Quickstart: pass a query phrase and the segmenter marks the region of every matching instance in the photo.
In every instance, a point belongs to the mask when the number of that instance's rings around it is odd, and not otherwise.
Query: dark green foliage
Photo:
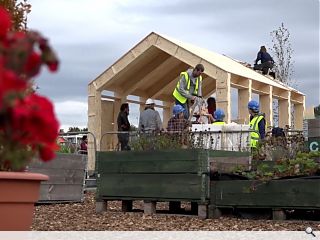
[[[7,9],[10,13],[12,18],[13,23],[12,26],[12,30],[17,31],[26,30],[27,28],[27,14],[31,12],[31,4],[28,3],[27,0],[20,1],[14,0],[0,0],[0,6],[2,6]]]
[[[237,167],[233,172],[247,177],[250,179],[268,180],[280,178],[284,177],[303,176],[307,176],[316,174],[320,174],[320,164],[315,159],[320,157],[320,153],[318,150],[317,152],[303,153],[298,153],[295,159],[281,159],[275,162],[271,161],[254,161],[252,165],[252,171],[245,171],[242,167]]]
[[[177,133],[172,134],[170,133],[141,133],[139,136],[131,141],[131,148],[134,150],[140,151],[142,150],[146,151],[151,150],[159,150],[176,149],[180,149],[184,147],[182,146],[185,146],[188,136],[187,134]]]

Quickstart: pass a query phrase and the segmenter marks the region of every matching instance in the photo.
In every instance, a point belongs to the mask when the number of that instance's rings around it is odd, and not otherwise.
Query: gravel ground
[[[39,205],[35,207],[34,221],[31,230],[44,231],[88,231],[92,230],[101,231],[107,230],[114,231],[174,231],[185,231],[190,230],[195,231],[199,230],[203,231],[207,230],[212,231],[236,231],[241,230],[258,231],[262,230],[267,231],[280,231],[285,230],[298,231],[305,230],[308,225],[315,230],[320,229],[320,221],[300,220],[275,221],[269,220],[261,220],[243,219],[230,216],[225,216],[218,219],[210,219],[202,220],[195,216],[164,214],[162,213],[150,216],[146,216],[140,211],[125,213],[121,212],[121,202],[118,201],[108,202],[108,211],[101,214],[95,214],[95,201],[93,192],[88,192],[85,196],[85,200],[83,203]],[[143,209],[141,201],[135,201],[133,205],[134,209]],[[156,210],[168,208],[167,203],[159,203]],[[187,210],[190,206],[186,203],[181,206]]]

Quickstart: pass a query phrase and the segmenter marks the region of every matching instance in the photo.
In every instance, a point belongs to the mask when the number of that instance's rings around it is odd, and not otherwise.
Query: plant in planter
[[[22,223],[19,225],[11,225],[26,217],[30,217],[32,222],[33,206],[33,202],[37,201],[40,181],[49,179],[44,175],[24,172],[27,165],[33,157],[37,156],[44,161],[48,161],[54,158],[54,153],[58,147],[56,143],[59,129],[59,124],[55,116],[52,103],[46,98],[35,93],[32,89],[32,83],[31,79],[39,73],[40,69],[43,64],[47,65],[50,71],[56,71],[58,66],[58,62],[46,39],[36,32],[10,32],[12,22],[8,13],[4,8],[0,7],[0,187],[1,191],[0,202],[6,202],[6,207],[0,207],[1,217],[0,230],[27,230],[30,219],[28,224]],[[16,215],[9,212],[10,202],[10,190],[15,191],[12,195],[18,196],[21,205],[12,204],[18,211]],[[30,207],[31,213],[26,210],[22,209],[22,205],[28,205],[25,203],[32,203]],[[30,186],[35,195],[28,195],[26,186]],[[27,198],[25,202],[18,192]],[[14,185],[15,182],[19,184]]]
[[[296,158],[292,159],[285,158],[274,161],[257,161],[253,162],[251,171],[247,171],[242,167],[237,167],[233,169],[233,173],[247,177],[249,179],[262,180],[264,181],[288,177],[296,177],[303,176],[320,175],[320,163],[318,163],[316,159],[320,156],[320,152],[319,152],[301,153],[297,153]]]

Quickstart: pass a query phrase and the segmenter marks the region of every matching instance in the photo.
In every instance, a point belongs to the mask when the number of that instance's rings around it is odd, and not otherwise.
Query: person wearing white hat
[[[139,123],[138,130],[141,131],[147,132],[160,131],[162,128],[162,123],[159,112],[154,109],[155,105],[154,101],[150,98],[148,98],[145,103],[146,107],[145,106],[145,110],[140,113]]]

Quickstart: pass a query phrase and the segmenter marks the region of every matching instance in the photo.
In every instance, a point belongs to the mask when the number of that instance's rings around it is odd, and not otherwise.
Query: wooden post
[[[300,130],[304,129],[303,128],[304,111],[305,109],[305,96],[303,96],[303,103],[301,104],[294,104],[294,125],[295,129]]]
[[[101,127],[101,91],[97,91],[93,83],[88,86],[88,93],[89,91],[88,100],[88,131],[94,134],[94,135],[96,139],[97,149],[94,149],[94,142],[93,137],[89,133],[88,138],[88,171],[94,171],[95,169],[95,150],[100,150]]]
[[[156,212],[156,202],[154,201],[144,201],[144,214],[149,215],[155,214]]]
[[[267,86],[266,85],[265,90],[267,93],[268,94],[259,95],[260,112],[265,113],[265,117],[267,124],[267,126],[272,126],[273,124],[273,100],[272,93],[273,87],[271,86]]]
[[[204,204],[198,204],[198,217],[202,219],[206,219],[208,215],[208,206]]]
[[[231,78],[231,74],[222,70],[216,70],[218,71],[217,75],[216,88],[217,89],[216,94],[216,98],[217,108],[220,108],[224,110],[225,114],[225,119],[224,119],[226,123],[230,123],[231,121],[231,92],[230,94],[231,88],[231,84],[230,86]]]
[[[117,143],[116,139],[114,135],[115,134],[104,134],[107,132],[114,131],[114,126],[115,124],[113,115],[115,111],[114,106],[114,102],[109,100],[102,100],[101,103],[101,136],[102,136],[100,144],[100,149],[101,151],[112,150],[114,149]]]
[[[291,93],[290,91],[286,91],[286,99],[279,99],[279,127],[283,127],[282,128],[286,127],[286,125],[291,125]]]
[[[273,220],[284,220],[286,219],[286,215],[284,211],[285,210],[279,209],[273,209],[272,212],[272,216]]]
[[[140,113],[144,110],[146,105],[145,104],[145,103],[147,99],[144,97],[139,97],[140,102],[141,102],[139,106],[139,113]]]
[[[249,115],[247,105],[250,100],[251,100],[252,96],[252,81],[251,79],[247,79],[246,86],[247,84],[247,88],[243,89],[238,89],[238,118],[240,122],[239,123],[245,124],[249,124],[250,120],[249,119]]]
[[[166,129],[167,127],[168,122],[170,118],[171,118],[173,114],[172,115],[173,104],[170,102],[165,102],[164,100],[163,105],[164,105],[163,110],[163,128]]]
[[[222,215],[222,214],[221,210],[214,205],[209,205],[208,208],[208,218],[212,219],[216,219],[221,217]]]
[[[105,211],[107,211],[107,201],[103,200],[99,200],[101,201],[96,201],[96,213],[101,213]]]

